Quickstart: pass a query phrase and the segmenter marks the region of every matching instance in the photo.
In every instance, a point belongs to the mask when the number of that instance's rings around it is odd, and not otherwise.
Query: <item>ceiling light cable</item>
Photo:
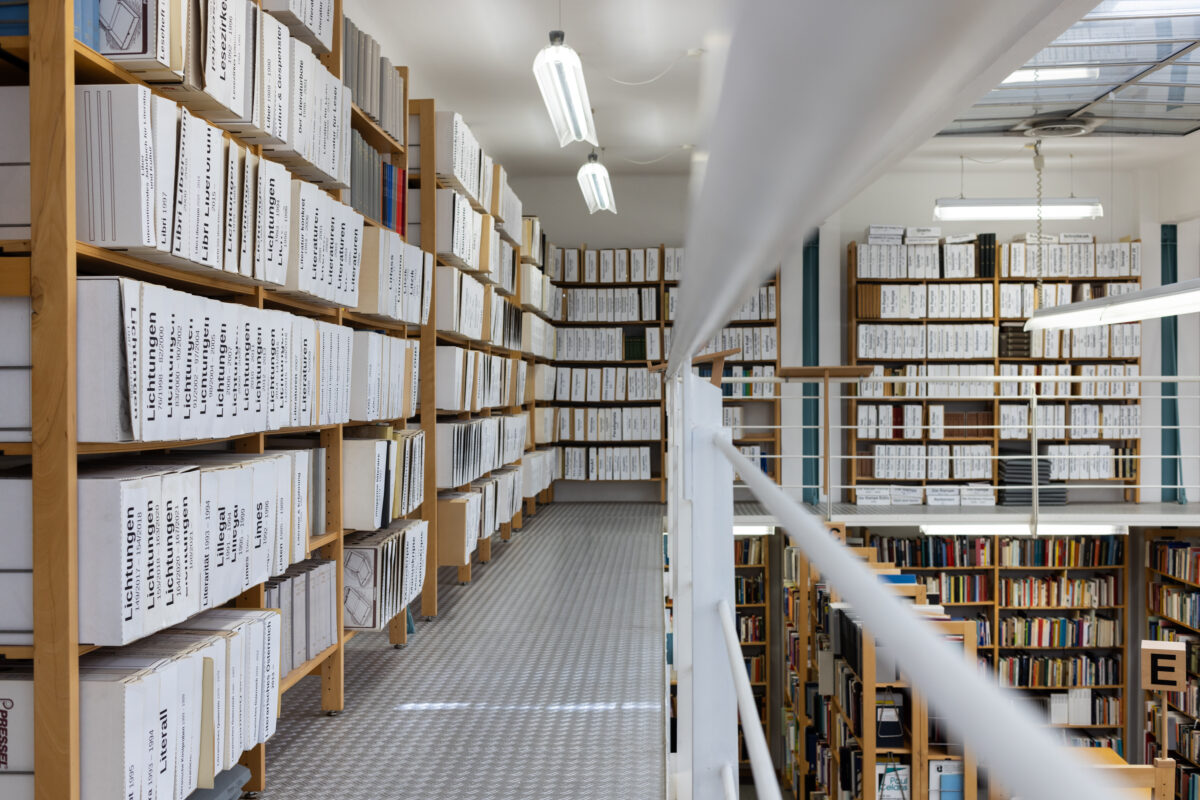
[[[689,151],[694,149],[694,145],[688,144],[684,144],[667,152],[662,155],[652,159],[643,161],[631,159],[620,156],[616,156],[627,163],[641,166],[654,164],[662,161],[681,151]]]
[[[686,58],[698,56],[702,54],[704,50],[700,48],[693,48],[682,53],[669,63],[667,67],[653,77],[644,80],[636,81],[626,81],[611,76],[607,76],[612,82],[626,86],[644,86],[655,82],[666,76],[679,62]]]

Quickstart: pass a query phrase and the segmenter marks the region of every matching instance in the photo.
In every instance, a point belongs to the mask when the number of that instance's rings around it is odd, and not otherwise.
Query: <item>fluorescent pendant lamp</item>
[[[589,208],[589,212],[593,214],[598,211],[609,211],[616,214],[615,199],[608,171],[603,165],[599,163],[597,154],[594,152],[588,155],[588,162],[579,169],[577,177],[582,192]]]
[[[1035,198],[940,198],[935,201],[933,218],[940,221],[1017,221],[1038,219],[1039,201]],[[1040,203],[1042,220],[1077,220],[1098,218],[1104,214],[1099,198],[1077,197],[1061,198],[1043,198]]]
[[[1134,322],[1150,319],[1200,312],[1200,278],[1187,281],[1134,291],[1129,293],[1036,310],[1031,318],[1026,321],[1025,330],[1076,328],[1110,324]]]
[[[733,525],[733,535],[736,537],[758,537],[772,535],[775,533],[775,527],[764,525]]]
[[[945,524],[930,524],[920,526],[921,534],[928,536],[957,537],[962,536],[989,535],[1015,537],[1031,535],[1030,525],[1025,523],[1004,523],[1000,524],[979,522],[975,523]],[[1038,525],[1038,534],[1044,536],[1081,536],[1128,535],[1128,525],[1104,524],[1044,523]]]
[[[565,34],[561,31],[550,31],[551,44],[540,51],[534,60],[533,71],[561,147],[573,141],[586,141],[597,147],[598,143],[591,107],[579,57],[573,49],[563,44]]]

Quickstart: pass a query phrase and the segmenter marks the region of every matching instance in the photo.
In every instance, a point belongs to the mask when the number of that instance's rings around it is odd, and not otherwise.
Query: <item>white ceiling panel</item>
[[[687,51],[703,48],[707,36],[725,31],[730,0],[527,0],[415,0],[403,3],[386,0],[343,0],[347,15],[379,40],[386,56],[411,68],[410,97],[435,97],[438,108],[460,112],[487,151],[516,176],[572,175],[585,160],[590,146],[581,142],[559,149],[530,67],[537,52],[548,43],[548,31],[561,28],[582,59],[605,165],[617,174],[685,174],[690,167],[689,152],[684,148],[699,140],[699,90],[703,56],[686,56]],[[625,86],[611,79],[636,82],[651,78],[671,66],[666,76],[645,86]],[[652,165],[636,165],[628,162],[661,159]]]

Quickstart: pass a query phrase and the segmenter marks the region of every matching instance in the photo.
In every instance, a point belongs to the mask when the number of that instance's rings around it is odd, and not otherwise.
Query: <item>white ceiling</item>
[[[435,97],[437,108],[461,113],[487,152],[515,176],[574,175],[591,147],[582,142],[559,149],[530,67],[537,51],[547,44],[549,30],[559,28],[559,0],[414,0],[402,3],[391,0],[344,0],[345,13],[380,42],[384,53],[396,63],[410,66],[410,97]],[[706,36],[724,31],[730,0],[561,0],[562,24],[567,42],[581,55],[605,165],[615,174],[684,174],[690,169],[688,149],[699,137],[699,90],[703,56],[684,56],[689,49],[704,47]],[[640,82],[656,75],[678,58],[678,62],[663,78],[645,86],[622,86],[609,78]],[[652,165],[633,165],[628,160],[645,161],[667,156]]]

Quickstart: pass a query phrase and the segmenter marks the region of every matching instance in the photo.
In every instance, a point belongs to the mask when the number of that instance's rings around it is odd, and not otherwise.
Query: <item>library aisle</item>
[[[471,585],[458,586],[453,569],[440,570],[439,617],[417,628],[436,628],[437,635],[412,637],[405,649],[392,649],[384,633],[357,636],[347,645],[346,709],[339,717],[319,717],[320,681],[310,677],[285,696],[277,734],[268,750],[268,789],[262,800],[301,800],[331,797],[518,800],[655,798],[664,786],[661,524],[663,505],[556,503],[539,512],[488,564],[476,565]]]

